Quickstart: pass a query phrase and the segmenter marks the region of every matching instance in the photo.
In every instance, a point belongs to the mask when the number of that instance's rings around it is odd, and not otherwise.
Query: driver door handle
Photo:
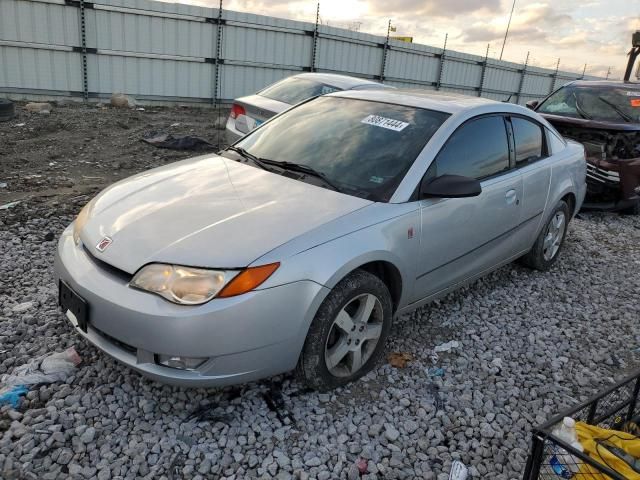
[[[510,189],[510,190],[506,192],[505,197],[507,204],[511,205],[515,203],[517,205],[519,204],[519,200],[517,197],[517,193],[515,189]]]

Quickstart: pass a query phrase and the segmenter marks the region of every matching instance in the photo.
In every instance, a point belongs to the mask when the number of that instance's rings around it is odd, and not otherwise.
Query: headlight
[[[151,264],[142,268],[134,277],[130,284],[133,287],[159,294],[166,299],[175,303],[191,305],[201,304],[210,300],[222,289],[226,282],[226,272],[222,271],[201,269],[163,264]]]
[[[239,272],[203,269],[165,264],[149,264],[138,271],[130,283],[132,287],[155,293],[174,303],[188,305],[197,305],[205,303],[216,297],[224,298],[239,295],[251,291],[268,279],[279,266],[279,262],[262,266],[248,268]]]
[[[74,223],[73,232],[73,236],[74,242],[78,245],[80,241],[80,235],[83,229],[90,217],[92,212],[94,203],[94,199],[93,199],[84,206],[78,215]]]

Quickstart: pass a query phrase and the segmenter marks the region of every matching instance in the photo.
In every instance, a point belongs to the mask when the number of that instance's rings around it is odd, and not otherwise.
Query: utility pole
[[[607,81],[611,73],[611,67],[608,67],[607,76],[606,74],[606,79]]]
[[[504,38],[500,56],[500,58],[498,59],[502,60],[502,58],[509,30],[512,19],[513,13],[515,8],[516,0],[513,0],[512,8],[510,14],[508,23]]]

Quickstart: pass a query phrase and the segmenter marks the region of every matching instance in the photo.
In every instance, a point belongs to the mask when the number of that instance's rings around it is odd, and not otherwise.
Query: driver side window
[[[454,132],[431,165],[427,173],[427,178],[432,178],[444,175],[460,175],[480,180],[509,169],[509,152],[507,132],[504,117],[497,115],[483,117],[467,122]]]

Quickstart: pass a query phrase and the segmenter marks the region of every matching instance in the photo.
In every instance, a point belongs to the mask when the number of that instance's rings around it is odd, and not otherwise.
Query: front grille
[[[97,258],[93,254],[87,247],[86,245],[83,245],[84,250],[88,257],[96,267],[109,273],[121,279],[127,283],[132,279],[132,275]]]
[[[135,347],[125,343],[115,338],[96,328],[92,324],[92,328],[100,335],[110,342],[122,349],[133,355],[137,355],[137,350]]]
[[[614,186],[620,184],[620,177],[618,172],[607,170],[602,169],[596,166],[591,164],[587,164],[587,178],[592,181],[598,183]]]

